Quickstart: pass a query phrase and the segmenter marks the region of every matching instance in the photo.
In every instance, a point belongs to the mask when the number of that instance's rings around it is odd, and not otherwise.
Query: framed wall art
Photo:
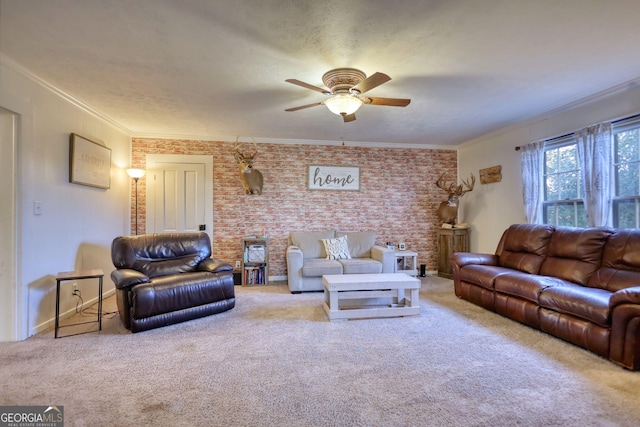
[[[99,188],[106,189],[110,189],[111,150],[107,147],[73,133],[70,136],[70,161],[69,166],[70,170],[69,179],[71,183],[79,184]]]
[[[356,166],[338,166],[316,165],[309,165],[307,173],[307,185],[309,190],[329,190],[358,191],[360,188],[360,167]]]

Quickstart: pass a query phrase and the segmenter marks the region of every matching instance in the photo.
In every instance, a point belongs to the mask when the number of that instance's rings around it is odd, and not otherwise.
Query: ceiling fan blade
[[[320,92],[321,93],[329,95],[332,93],[326,89],[321,88],[295,79],[287,79],[286,82],[300,86],[309,89]]]
[[[368,77],[353,87],[352,89],[358,90],[361,94],[366,92],[392,79],[389,76],[383,73],[377,72],[372,75]]]
[[[353,114],[345,115],[343,116],[343,120],[345,123],[348,122],[354,121],[356,120],[355,113],[351,113]]]
[[[411,101],[410,99],[390,98],[368,97],[366,103],[372,105],[396,106],[400,107],[404,107],[408,105]]]
[[[285,111],[290,112],[297,111],[303,109],[312,107],[320,105],[324,105],[323,104],[322,102],[318,102],[316,103],[308,104],[296,107],[285,109]]]

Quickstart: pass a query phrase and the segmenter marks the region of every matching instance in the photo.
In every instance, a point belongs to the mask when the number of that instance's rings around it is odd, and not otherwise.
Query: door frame
[[[0,185],[7,186],[2,190],[7,190],[10,196],[8,201],[11,220],[7,222],[1,221],[0,225],[3,229],[3,233],[10,237],[6,247],[8,258],[8,282],[7,289],[10,293],[9,298],[5,299],[1,306],[3,310],[8,310],[9,325],[0,325],[0,341],[18,341],[27,337],[22,335],[23,313],[27,312],[20,279],[19,235],[18,231],[20,214],[18,184],[19,186],[18,165],[18,141],[20,133],[20,115],[0,106],[0,115],[7,116],[8,128],[2,130],[3,134],[0,138],[7,147],[8,158],[2,164],[3,173]]]
[[[204,164],[205,168],[204,184],[205,186],[205,224],[207,224],[207,232],[213,245],[213,191],[213,155],[165,154],[146,154],[146,170],[152,170],[157,169],[156,165],[159,163],[174,163],[183,164],[187,163],[200,164]],[[149,210],[149,197],[146,197],[146,204],[145,208],[147,213]],[[149,225],[149,216],[145,222],[145,230]],[[147,184],[147,191],[151,187]]]

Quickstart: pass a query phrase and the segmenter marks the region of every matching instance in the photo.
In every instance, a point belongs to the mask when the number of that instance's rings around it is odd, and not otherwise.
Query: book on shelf
[[[247,285],[261,284],[265,284],[265,266],[264,265],[260,266],[245,266],[245,275],[244,284]]]

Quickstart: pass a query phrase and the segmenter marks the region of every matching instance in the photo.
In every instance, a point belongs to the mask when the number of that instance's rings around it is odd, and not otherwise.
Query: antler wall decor
[[[255,140],[252,144],[254,148],[250,151],[242,151],[241,148],[244,143],[239,143],[237,137],[235,147],[235,158],[238,162],[241,181],[246,195],[255,194],[259,195],[262,193],[263,183],[263,174],[258,170],[253,168],[253,162],[258,152]]]
[[[445,174],[443,173],[439,178],[435,185],[447,192],[448,196],[447,200],[441,203],[438,209],[438,217],[443,224],[450,224],[453,226],[456,224],[459,204],[459,200],[464,194],[473,190],[476,178],[472,173],[469,180],[463,180],[461,185],[456,185],[455,182],[448,184],[445,179]]]

